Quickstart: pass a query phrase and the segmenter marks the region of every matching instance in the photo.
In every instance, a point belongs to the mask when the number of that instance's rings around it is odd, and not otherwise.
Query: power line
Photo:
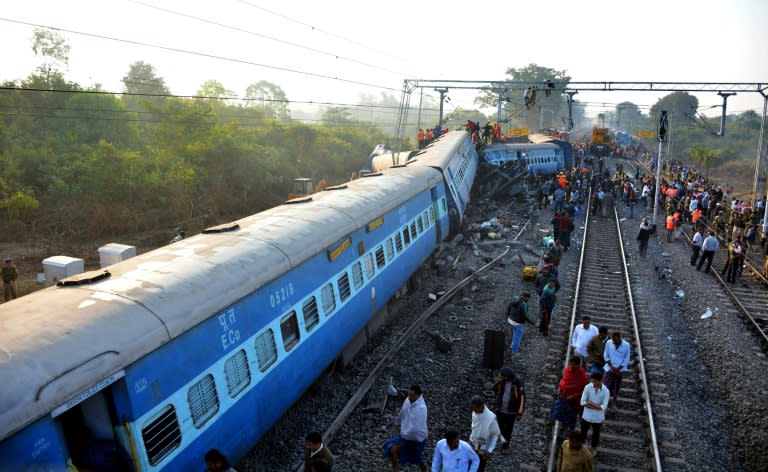
[[[323,123],[326,127],[336,129],[355,129],[375,127],[394,127],[397,121],[385,122],[378,122],[354,120],[345,121],[321,119],[297,119],[283,120],[275,119],[270,117],[266,122],[270,120],[279,124],[287,125],[294,124]],[[17,113],[13,112],[9,113],[0,111],[0,116],[21,116],[51,119],[67,119],[87,121],[135,122],[148,123],[167,123],[167,120],[152,119],[95,117],[91,117],[79,115],[75,116],[45,114],[37,113]],[[242,123],[228,123],[241,128],[257,129],[264,126],[264,121],[260,121],[252,124]],[[199,120],[182,119],[173,121],[177,124],[186,124],[199,125],[201,124]],[[408,125],[415,126],[416,122],[409,122]],[[208,118],[217,116],[214,115],[203,115]],[[258,119],[257,117],[247,117],[249,118]],[[344,125],[339,125],[339,123],[344,123]]]
[[[258,37],[279,43],[306,50],[352,63],[379,70],[403,77],[408,74],[396,72],[389,69],[371,64],[361,61],[307,46],[297,43],[266,35],[253,31],[217,22],[185,13],[164,8],[155,5],[151,5],[137,0],[126,0],[145,7],[191,19],[209,24]]]
[[[10,87],[0,86],[0,91],[19,91],[26,92],[78,94],[145,97],[162,98],[177,98],[203,100],[235,101],[250,102],[263,102],[293,104],[303,104],[342,107],[374,108],[391,109],[399,109],[399,106],[387,105],[342,103],[307,100],[297,100],[266,98],[252,98],[230,97],[207,96],[195,95],[179,95],[162,93],[118,92],[94,90],[74,90],[48,89],[28,87]],[[425,108],[424,110],[436,111],[436,108]],[[412,107],[409,109],[416,109]]]
[[[402,90],[390,87],[363,82],[293,69],[254,62],[212,54],[198,52],[166,46],[119,38],[115,38],[107,36],[44,25],[0,17],[0,21],[14,23],[37,28],[42,28],[95,38],[135,45],[202,57],[230,62],[243,64],[302,75],[347,83],[397,92]]]
[[[261,10],[286,20],[309,28],[313,31],[319,32],[352,44],[401,61],[405,62],[405,59],[390,54],[390,53],[376,49],[359,42],[331,32],[304,22],[295,19],[283,14],[252,3],[244,0],[237,0],[240,2],[253,8]]]

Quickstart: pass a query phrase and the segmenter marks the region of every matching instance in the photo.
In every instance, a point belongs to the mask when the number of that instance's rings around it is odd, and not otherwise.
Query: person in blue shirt
[[[621,335],[619,331],[613,331],[611,335],[611,339],[606,345],[603,359],[607,362],[604,366],[605,376],[603,380],[612,397],[614,408],[618,399],[618,394],[621,387],[623,373],[627,371],[630,360],[630,346],[627,341],[621,339]]]
[[[469,443],[459,439],[459,432],[451,430],[445,433],[445,438],[436,443],[432,464],[431,472],[477,472],[480,462],[479,456],[474,451]]]
[[[591,446],[590,451],[593,456],[596,455],[599,442],[601,426],[605,418],[605,411],[607,410],[609,399],[609,391],[602,382],[603,376],[602,372],[595,372],[590,375],[590,383],[585,386],[581,398],[580,404],[584,407],[581,419],[581,433],[584,435],[585,439],[590,427],[592,428]]]

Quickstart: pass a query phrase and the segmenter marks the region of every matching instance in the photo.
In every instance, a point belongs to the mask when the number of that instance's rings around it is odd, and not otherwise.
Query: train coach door
[[[131,447],[121,444],[125,438],[118,437],[122,431],[113,396],[115,385],[109,385],[94,393],[88,389],[52,412],[63,433],[72,463],[77,469],[96,472],[107,471],[121,472],[134,470],[132,461],[128,451]],[[119,382],[125,382],[121,378]]]
[[[430,193],[432,202],[431,215],[434,219],[435,230],[436,238],[436,244],[439,244],[442,240],[442,230],[440,220],[439,197],[436,185],[430,189]]]

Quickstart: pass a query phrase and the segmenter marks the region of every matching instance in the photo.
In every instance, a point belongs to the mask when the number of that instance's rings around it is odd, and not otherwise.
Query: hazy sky
[[[377,96],[384,91],[399,98],[403,79],[503,80],[508,67],[524,67],[530,63],[565,71],[576,81],[768,82],[768,0],[624,0],[447,2],[314,0],[221,0],[204,2],[197,0],[42,0],[4,2],[0,17],[0,81],[26,78],[40,64],[30,48],[34,26],[58,28],[71,47],[68,79],[86,86],[99,83],[108,91],[122,92],[122,79],[132,63],[140,60],[152,64],[174,94],[191,96],[205,80],[215,79],[241,97],[249,84],[265,79],[282,87],[290,100],[357,104],[361,92]],[[588,115],[626,100],[651,106],[661,94],[612,92],[596,94],[580,93],[575,99],[589,102]],[[729,98],[729,111],[762,110],[763,98],[755,93]],[[449,92],[453,105],[471,108],[474,94]],[[721,98],[713,93],[698,95],[701,107],[721,104]],[[290,108],[310,110],[311,106],[291,103]]]

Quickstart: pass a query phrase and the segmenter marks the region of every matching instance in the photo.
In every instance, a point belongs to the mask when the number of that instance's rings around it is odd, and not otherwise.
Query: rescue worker
[[[418,132],[417,137],[418,145],[418,149],[423,149],[425,146],[425,140],[426,136],[423,129],[419,129]]]
[[[667,217],[666,218],[666,231],[667,229],[666,240],[667,242],[671,242],[675,224],[674,219],[673,213],[669,213]]]

